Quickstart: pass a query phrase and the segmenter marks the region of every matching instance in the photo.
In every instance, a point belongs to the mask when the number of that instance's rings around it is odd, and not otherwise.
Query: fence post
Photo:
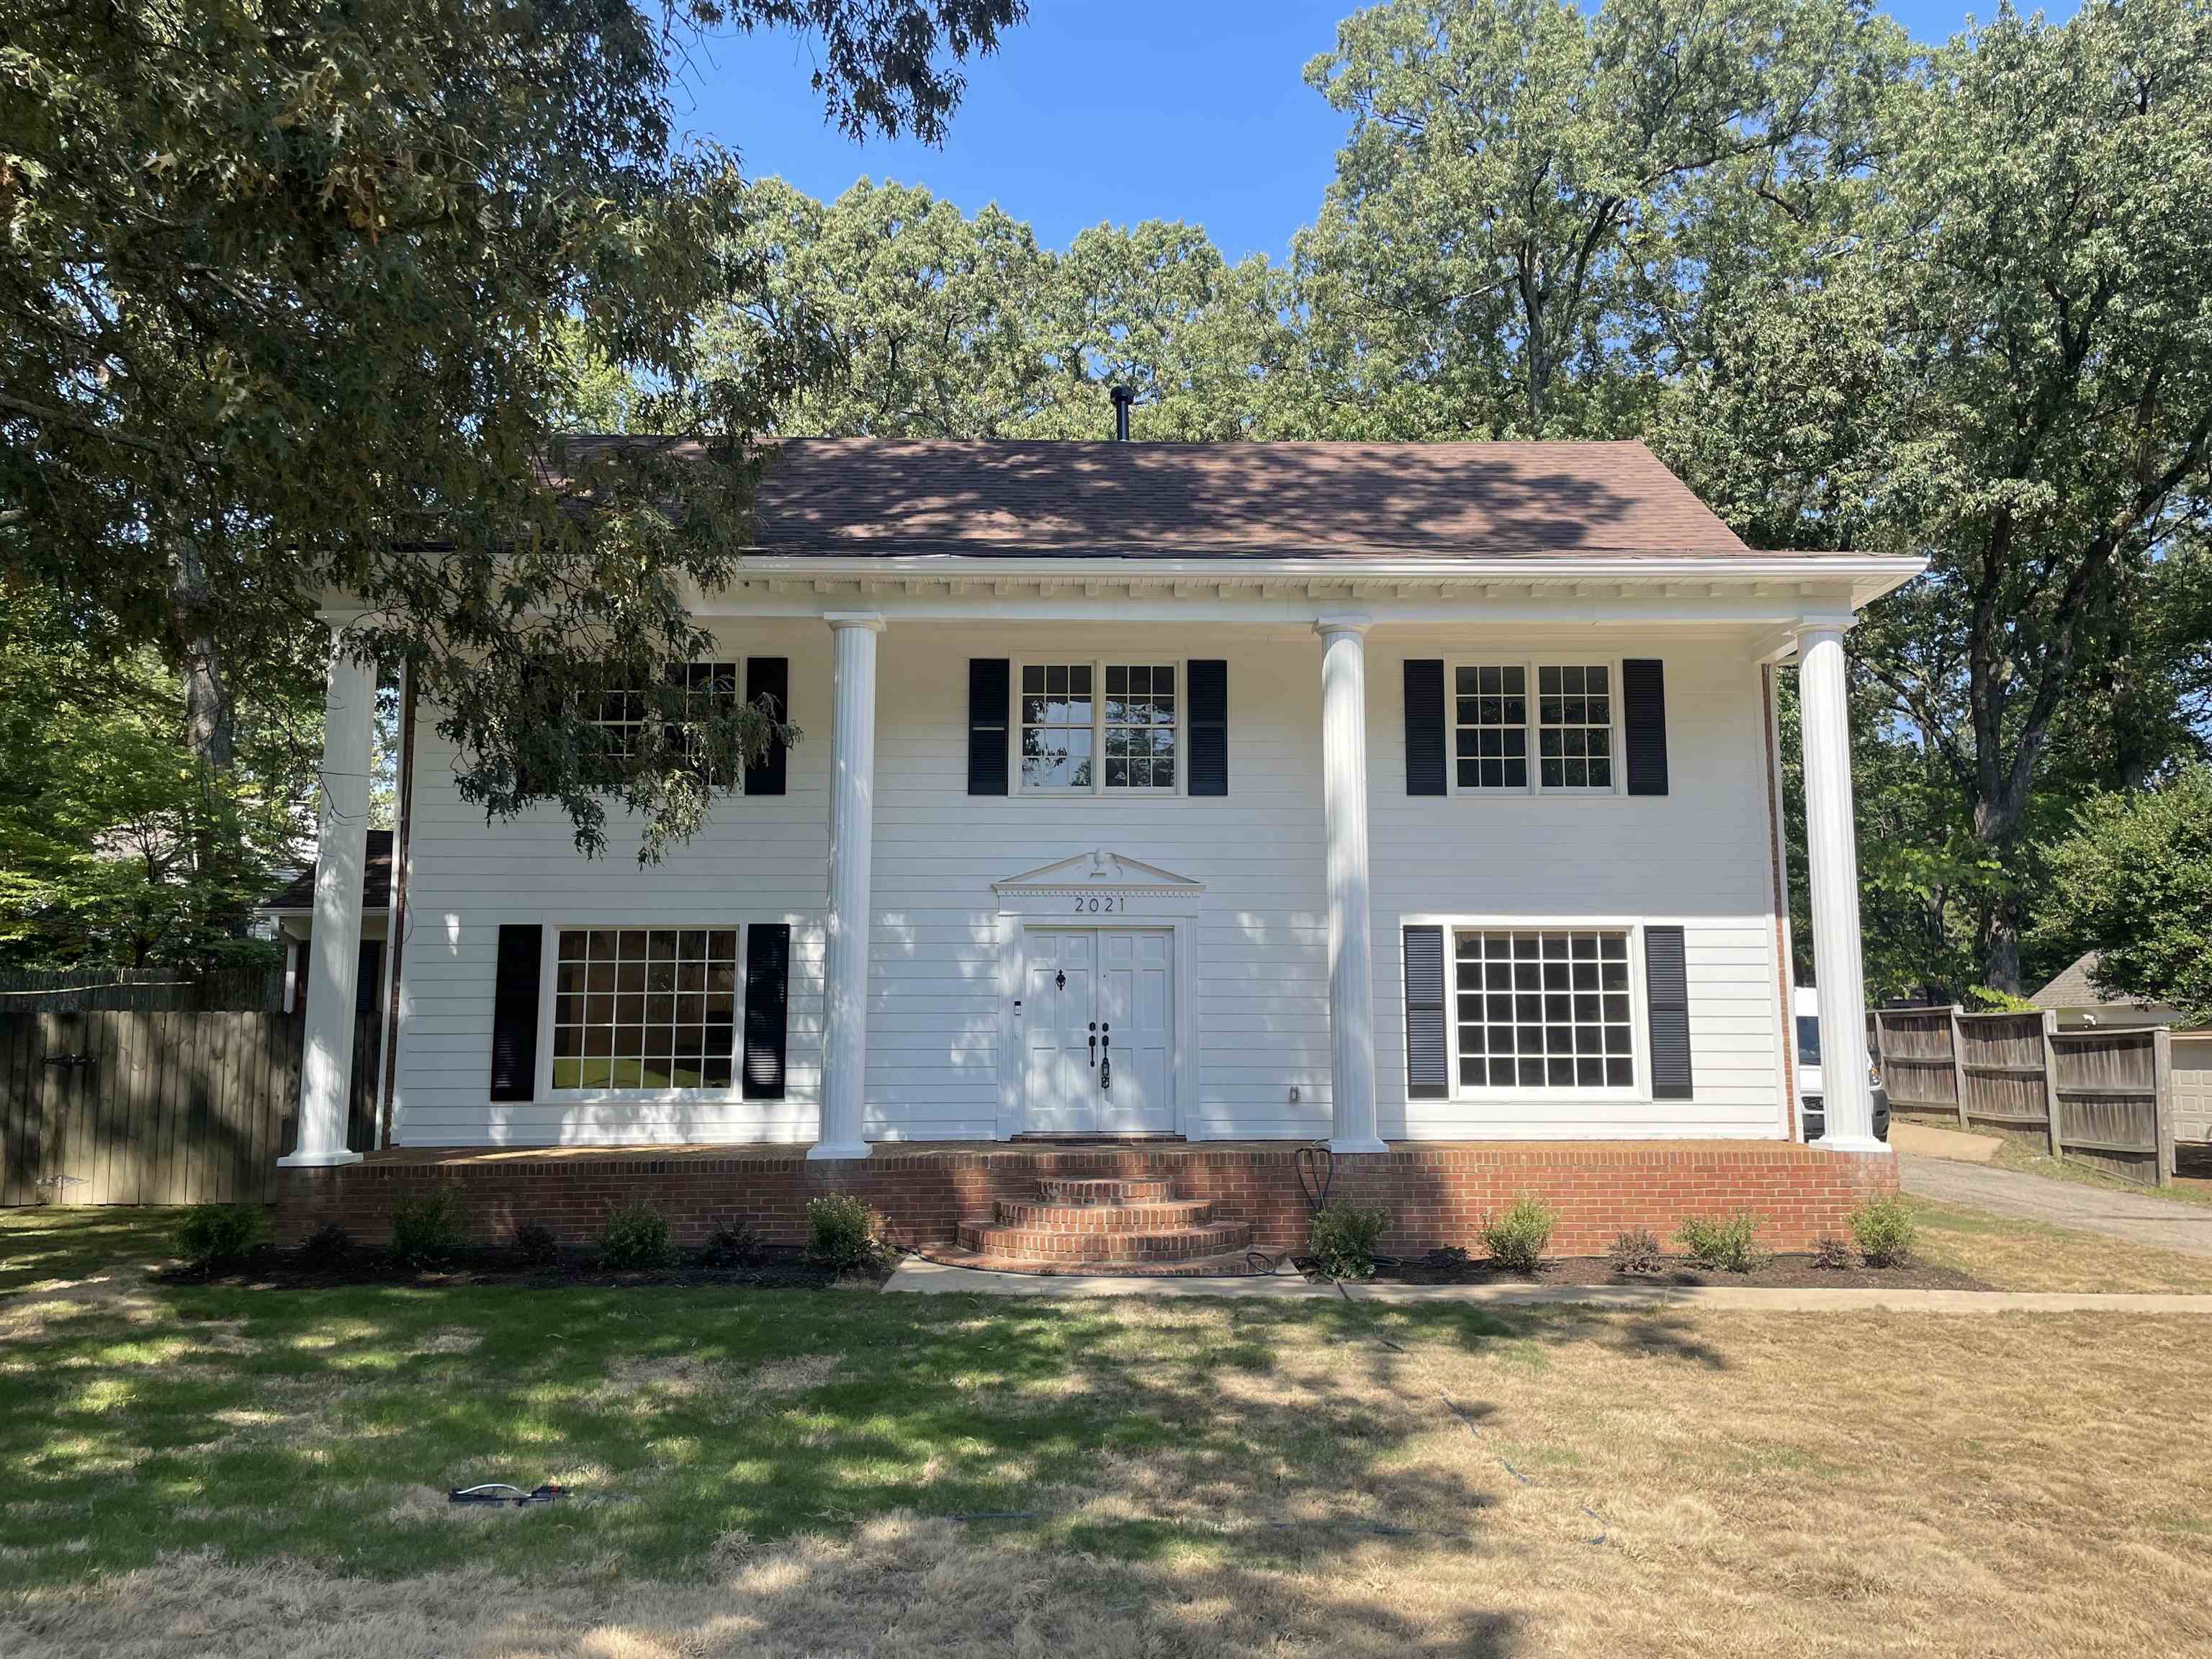
[[[1963,1049],[1964,1030],[1961,1018],[1964,1012],[1962,1006],[1955,1003],[1950,1006],[1948,1029],[1951,1048],[1958,1127],[1962,1133],[1969,1128],[1967,1083]]]
[[[2160,1187],[2168,1184],[2175,1174],[2176,1164],[2171,1028],[2160,1025],[2153,1031],[2153,1071],[2155,1136],[2158,1148],[2155,1182]]]
[[[2041,1046],[2046,1097],[2048,1139],[2051,1155],[2055,1158],[2063,1157],[2063,1150],[2058,1077],[2053,1034],[2057,1027],[2056,1011],[2044,1010],[2041,1015]]]
[[[1884,1021],[1881,1010],[1877,1007],[1869,1012],[1873,1036],[1873,1059],[1876,1073],[1886,1088],[1890,1081],[1886,1053]]]

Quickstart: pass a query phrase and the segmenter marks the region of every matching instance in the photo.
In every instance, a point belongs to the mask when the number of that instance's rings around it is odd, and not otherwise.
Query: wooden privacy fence
[[[2172,1035],[2164,1028],[2059,1030],[2051,1012],[1972,1014],[1953,1006],[1881,1011],[1874,1017],[1877,1056],[1893,1110],[1937,1113],[1954,1117],[1960,1127],[2040,1133],[2054,1154],[2073,1157],[2146,1184],[2165,1184],[2174,1170],[2175,1116]]]
[[[282,1012],[130,1011],[0,1012],[0,1206],[266,1201],[272,1194],[276,1159],[294,1142],[301,1042],[300,1023]]]

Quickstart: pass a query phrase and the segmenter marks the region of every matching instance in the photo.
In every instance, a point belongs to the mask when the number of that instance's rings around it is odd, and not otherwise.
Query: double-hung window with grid
[[[1079,663],[1024,663],[1018,687],[1017,757],[1020,791],[1024,793],[1176,793],[1182,774],[1177,664]]]
[[[1455,666],[1451,693],[1453,787],[1461,793],[1613,793],[1616,780],[1613,671],[1611,665],[1470,663]]]

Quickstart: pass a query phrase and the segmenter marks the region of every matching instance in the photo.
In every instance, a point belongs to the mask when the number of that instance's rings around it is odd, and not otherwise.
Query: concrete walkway
[[[1899,1175],[1905,1191],[1948,1204],[2100,1234],[2118,1240],[2212,1258],[2212,1206],[2045,1178],[2032,1174],[1899,1152]]]
[[[1364,1284],[1348,1287],[1353,1298],[1375,1304],[1450,1303],[1510,1306],[1575,1304],[1651,1309],[1690,1307],[1761,1311],[1834,1311],[1877,1310],[1937,1313],[2075,1312],[2182,1313],[2212,1316],[2212,1296],[2169,1293],[2101,1294],[1860,1288],[1814,1289],[1718,1286],[1487,1285],[1420,1285]],[[1039,1276],[950,1267],[908,1257],[883,1287],[886,1292],[988,1295],[1064,1299],[1206,1297],[1294,1300],[1331,1299],[1340,1294],[1334,1285],[1310,1283],[1296,1273],[1224,1278]]]

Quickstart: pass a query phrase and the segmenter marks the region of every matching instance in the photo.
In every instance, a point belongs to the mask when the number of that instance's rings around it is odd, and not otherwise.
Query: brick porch
[[[665,1211],[678,1244],[697,1245],[721,1222],[739,1222],[777,1243],[803,1241],[806,1200],[826,1191],[856,1193],[876,1212],[890,1242],[920,1248],[951,1242],[958,1224],[1035,1194],[1039,1179],[1166,1179],[1177,1199],[1208,1200],[1218,1216],[1250,1223],[1255,1243],[1273,1251],[1304,1248],[1308,1212],[1293,1161],[1298,1143],[1267,1141],[1066,1148],[996,1143],[878,1143],[864,1160],[807,1160],[805,1146],[523,1149],[404,1149],[376,1153],[351,1166],[280,1169],[276,1219],[278,1243],[292,1243],[332,1219],[365,1243],[387,1239],[393,1201],[447,1182],[457,1187],[476,1238],[502,1243],[523,1222],[547,1225],[568,1243],[595,1237],[610,1206],[646,1198]],[[1834,1152],[1783,1141],[1401,1142],[1382,1154],[1339,1157],[1332,1195],[1389,1206],[1395,1222],[1383,1248],[1402,1255],[1446,1243],[1471,1247],[1483,1216],[1527,1191],[1547,1200],[1561,1214],[1551,1252],[1566,1256],[1601,1254],[1623,1229],[1647,1228],[1666,1241],[1684,1217],[1751,1208],[1765,1218],[1760,1242],[1770,1249],[1803,1250],[1822,1234],[1843,1234],[1854,1205],[1898,1183],[1893,1156]]]

